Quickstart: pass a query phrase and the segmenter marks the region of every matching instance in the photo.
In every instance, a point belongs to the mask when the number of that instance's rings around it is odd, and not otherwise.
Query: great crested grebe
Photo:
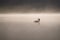
[[[39,23],[40,22],[40,18],[37,18],[39,19],[34,21],[35,23]]]

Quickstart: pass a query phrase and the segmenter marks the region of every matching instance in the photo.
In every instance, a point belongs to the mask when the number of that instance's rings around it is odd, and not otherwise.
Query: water
[[[37,15],[34,14],[33,16],[32,14],[24,15],[21,16],[21,13],[20,15],[11,15],[7,16],[9,15],[4,15],[0,16],[0,26],[1,36],[1,40],[60,40],[60,21],[59,17],[60,19],[59,15],[47,15],[49,16],[45,15],[46,16],[42,15],[38,14],[40,15]],[[32,22],[37,18],[40,17],[41,21],[40,20],[40,24]]]

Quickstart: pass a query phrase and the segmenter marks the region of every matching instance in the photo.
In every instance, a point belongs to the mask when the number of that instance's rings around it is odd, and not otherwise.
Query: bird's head
[[[37,19],[40,20],[40,18]]]

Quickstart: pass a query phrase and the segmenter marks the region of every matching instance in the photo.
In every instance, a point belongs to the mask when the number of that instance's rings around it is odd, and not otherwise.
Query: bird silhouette
[[[33,22],[38,23],[40,22],[40,18],[39,18]]]

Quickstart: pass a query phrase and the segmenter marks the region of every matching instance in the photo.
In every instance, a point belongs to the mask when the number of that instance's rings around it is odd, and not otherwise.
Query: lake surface
[[[60,40],[60,14],[0,14],[0,28],[1,40]],[[38,19],[36,18],[40,18],[41,19],[40,24],[36,23],[34,23],[34,20]]]

